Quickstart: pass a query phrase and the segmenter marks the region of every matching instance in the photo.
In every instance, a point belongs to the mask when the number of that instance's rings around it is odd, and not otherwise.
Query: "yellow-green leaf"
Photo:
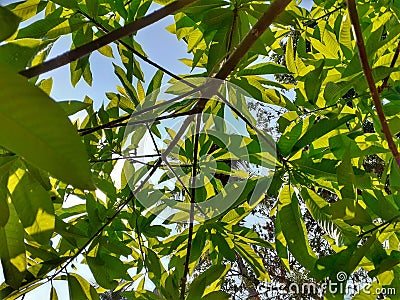
[[[68,274],[67,280],[68,280],[69,293],[70,299],[84,299],[88,300],[97,299],[95,300],[100,299],[96,291],[92,285],[78,274]]]
[[[43,187],[24,170],[18,167],[9,177],[8,188],[11,200],[26,232],[42,244],[48,244],[53,232],[55,224],[54,208],[49,195]]]
[[[54,101],[38,88],[28,83],[24,77],[14,73],[4,66],[0,66],[0,145],[22,157],[37,167],[48,171],[55,177],[78,188],[85,189],[94,189],[93,185],[86,152],[84,147],[75,129],[70,122],[65,113]]]
[[[279,196],[278,211],[281,228],[290,251],[293,255],[303,266],[309,270],[312,270],[316,261],[316,257],[309,244],[307,236],[307,233],[304,222],[301,215],[297,197],[292,186],[290,185],[285,185],[282,189]]]
[[[9,204],[10,215],[9,220],[5,226],[0,228],[0,257],[6,284],[16,289],[20,286],[25,276],[26,268],[26,261],[24,241],[24,230],[13,205]]]

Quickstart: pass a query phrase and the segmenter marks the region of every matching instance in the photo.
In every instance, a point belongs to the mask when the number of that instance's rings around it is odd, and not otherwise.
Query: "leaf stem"
[[[398,215],[380,224],[373,228],[362,233],[357,236],[360,238],[361,238],[368,234],[372,233],[386,226],[388,226],[393,222],[399,219],[400,217],[400,215]]]

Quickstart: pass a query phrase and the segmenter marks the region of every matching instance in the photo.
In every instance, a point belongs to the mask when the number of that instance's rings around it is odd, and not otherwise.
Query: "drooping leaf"
[[[67,275],[67,276],[69,292],[70,299],[77,299],[100,300],[99,296],[94,288],[89,282],[79,275],[77,274],[71,273]]]
[[[47,244],[52,236],[55,224],[54,208],[49,195],[42,186],[21,168],[17,168],[9,177],[8,188],[11,200],[14,206],[19,218],[27,233],[39,242],[43,244]]]
[[[242,70],[237,73],[238,76],[259,75],[274,74],[290,74],[290,73],[287,68],[281,65],[269,62],[267,63],[262,63],[251,66],[246,68]]]
[[[288,245],[289,250],[293,255],[303,266],[309,270],[312,270],[316,261],[316,256],[309,244],[306,229],[300,211],[298,200],[292,185],[285,185],[281,190],[279,197],[278,209],[278,213],[283,234]]]
[[[24,230],[13,205],[9,203],[9,210],[10,214],[8,222],[4,227],[0,227],[0,257],[5,280],[6,283],[15,289],[18,289],[25,277],[26,269],[26,258],[24,240]]]
[[[12,68],[15,72],[23,70],[29,63],[34,56],[36,54],[48,44],[48,42],[37,39],[17,39],[19,40],[12,41],[0,46],[0,64],[6,64]]]
[[[21,1],[14,3],[9,4],[7,7],[9,9],[17,16],[23,21],[27,20],[38,14],[40,12],[46,7],[46,3],[45,1],[35,0],[28,0],[26,1]]]
[[[50,292],[50,300],[58,300],[58,297],[56,289],[55,290],[54,286],[52,286]]]
[[[8,38],[18,29],[20,18],[6,8],[2,6],[0,6],[0,42],[7,39]]]
[[[91,104],[75,100],[71,100],[69,101],[61,101],[56,103],[68,114],[66,115],[72,115],[78,112],[87,108]]]
[[[203,273],[198,276],[191,284],[189,288],[187,299],[201,299],[205,289],[208,286],[214,282],[220,279],[229,269],[229,265],[214,265],[209,268]]]

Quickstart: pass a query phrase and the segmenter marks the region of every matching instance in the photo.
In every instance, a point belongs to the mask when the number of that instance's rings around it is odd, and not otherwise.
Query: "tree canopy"
[[[62,299],[58,283],[68,287],[70,299],[235,299],[289,299],[343,299],[351,293],[355,299],[397,299],[400,292],[400,155],[398,151],[400,134],[400,2],[392,0],[315,0],[308,10],[299,1],[216,0],[27,0],[6,2],[0,9],[0,254],[4,281],[0,286],[0,298],[5,299],[30,299],[37,288],[47,287],[49,299]],[[82,81],[89,85],[93,83],[91,55],[97,51],[112,62],[118,86],[104,95],[104,99],[92,99],[87,95],[78,100],[56,101],[52,99],[53,78],[42,79],[44,74],[68,64],[73,87]],[[148,57],[136,37],[137,32],[170,15],[175,19],[165,30],[186,44],[189,57],[179,60],[191,68],[190,74],[179,74],[156,63],[157,57]],[[71,49],[50,59],[49,52],[66,35],[72,37]],[[144,63],[154,67],[154,76],[142,71]],[[270,289],[272,285],[283,285],[283,296]],[[298,291],[294,293],[291,284],[297,284]],[[311,284],[319,290],[310,292]],[[84,272],[78,266],[87,266]]]

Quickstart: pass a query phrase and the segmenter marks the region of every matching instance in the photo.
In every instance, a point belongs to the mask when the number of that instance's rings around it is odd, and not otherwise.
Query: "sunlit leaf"
[[[87,281],[79,275],[71,273],[67,276],[69,292],[70,299],[86,299],[91,300],[93,299],[98,300],[100,299],[96,291],[92,285]]]
[[[26,269],[26,260],[24,240],[24,230],[13,205],[9,203],[9,211],[10,213],[8,222],[4,227],[0,227],[0,257],[6,283],[15,289],[18,289],[25,277]]]
[[[4,66],[0,66],[1,73],[0,90],[0,113],[2,125],[0,131],[0,144],[24,158],[36,166],[48,171],[62,180],[83,189],[93,189],[86,152],[74,128],[67,118],[63,110],[43,92],[30,84],[22,77],[14,73]],[[13,99],[12,103],[5,99]]]

